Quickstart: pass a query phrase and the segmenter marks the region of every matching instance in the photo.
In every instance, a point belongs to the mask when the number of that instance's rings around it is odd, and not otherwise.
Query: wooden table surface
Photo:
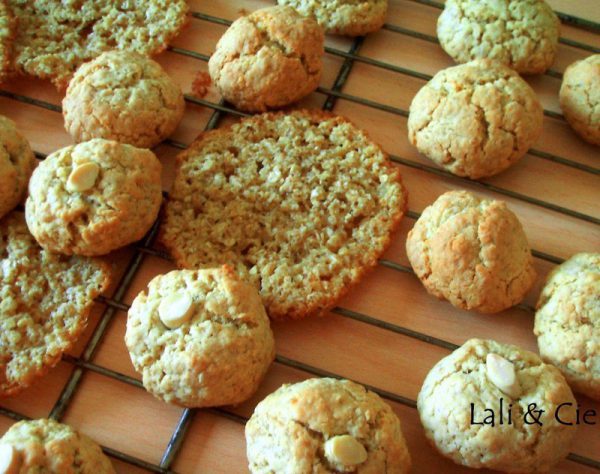
[[[53,371],[17,397],[0,400],[0,434],[17,419],[55,416],[92,436],[106,448],[118,472],[247,473],[243,425],[256,403],[283,383],[331,373],[372,386],[392,405],[402,422],[416,473],[456,473],[469,471],[442,458],[426,442],[414,404],[423,379],[434,364],[470,337],[492,338],[536,351],[532,309],[546,274],[559,262],[580,251],[600,251],[600,151],[576,137],[561,115],[558,98],[561,74],[570,63],[600,50],[600,26],[595,24],[595,33],[578,25],[600,20],[600,3],[596,0],[550,0],[553,7],[564,14],[558,55],[552,69],[543,75],[526,78],[541,97],[546,113],[542,137],[519,163],[497,177],[475,182],[450,176],[417,153],[407,140],[406,118],[411,99],[431,74],[454,64],[437,43],[434,30],[441,4],[426,0],[391,0],[385,29],[362,40],[328,37],[325,67],[320,89],[298,105],[304,107],[328,107],[366,129],[390,154],[401,171],[409,193],[409,211],[379,265],[326,317],[274,324],[278,356],[256,396],[241,406],[210,410],[186,410],[160,402],[144,391],[129,359],[123,340],[127,306],[154,275],[174,269],[173,264],[154,250],[152,234],[142,243],[115,253],[110,258],[119,269],[119,280],[97,305],[85,336]],[[404,247],[406,235],[421,211],[446,190],[464,188],[487,197],[506,200],[522,222],[534,252],[538,281],[522,305],[496,315],[482,315],[459,310],[428,295],[409,267]],[[229,22],[244,13],[274,3],[268,1],[189,1],[193,16],[187,28],[158,60],[188,95],[186,116],[172,139],[155,148],[165,167],[164,189],[168,191],[172,181],[174,156],[202,130],[236,120],[236,111],[219,104],[220,97],[212,87],[202,100],[192,96],[191,84],[199,71],[206,71],[206,61]],[[41,157],[72,142],[64,129],[59,107],[62,96],[48,82],[21,79],[0,86],[0,113],[14,119]],[[600,468],[600,425],[579,427],[569,459],[560,463],[553,472],[569,474],[592,472]],[[600,411],[600,404],[578,395],[580,405]]]

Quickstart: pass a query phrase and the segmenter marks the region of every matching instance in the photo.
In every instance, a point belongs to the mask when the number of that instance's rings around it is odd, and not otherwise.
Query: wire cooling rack
[[[62,360],[74,367],[48,416],[61,421],[78,391],[85,372],[93,372],[144,391],[140,380],[93,362],[94,358],[117,312],[126,312],[129,308],[125,296],[148,256],[170,261],[169,256],[153,246],[158,228],[158,221],[143,240],[135,245],[119,281],[111,297],[100,297],[97,302],[103,309],[95,327],[79,356],[65,355]],[[333,110],[339,99],[406,118],[408,110],[343,92],[355,64],[362,63],[403,76],[429,81],[432,75],[360,54],[365,38],[355,38],[347,50],[328,46],[325,53],[343,61],[331,87],[319,87],[315,93],[325,96],[323,110]],[[497,194],[552,211],[562,216],[600,226],[598,217],[484,181],[474,181],[457,177],[434,166],[397,155],[391,155],[392,162],[460,184],[479,187],[483,191]],[[194,421],[195,409],[183,409],[159,463],[154,463],[110,447],[103,447],[106,454],[136,468],[151,472],[170,473],[186,437],[188,430]],[[357,311],[337,306],[332,312],[342,317],[421,341],[451,351],[457,347],[455,343]],[[227,117],[238,117],[246,115],[221,102],[217,103],[187,94],[186,102],[212,111],[205,130],[216,128]],[[596,177],[600,176],[600,168],[563,156],[533,148],[528,154]],[[59,113],[61,109],[58,104],[1,88],[0,95],[12,101]],[[341,376],[318,367],[278,354],[276,363],[315,376]],[[437,38],[426,33],[387,23],[383,29],[398,35],[437,44]],[[563,24],[600,34],[600,24],[576,16],[558,13]],[[360,382],[387,400],[414,409],[416,400]],[[230,20],[202,12],[196,8],[191,14],[191,20],[226,26],[230,24]],[[247,421],[245,417],[227,408],[201,409],[241,425]],[[208,61],[209,55],[173,45],[169,49],[172,53],[204,62]],[[600,470],[600,459],[571,453],[568,459],[579,465]],[[563,37],[560,43],[590,53],[600,53],[600,49],[593,45]],[[388,259],[380,259],[379,264],[395,271],[413,275],[411,267]],[[15,420],[28,419],[27,415],[2,406],[0,399],[0,415]],[[550,264],[562,263],[563,258],[533,249],[534,256]],[[443,4],[427,0],[410,0],[414,3],[437,9],[443,8]],[[529,304],[519,304],[517,309],[530,317],[535,309]],[[175,149],[186,149],[182,141],[168,140],[164,144]],[[545,116],[555,120],[564,120],[561,113],[545,109]],[[560,80],[562,73],[552,69],[544,74]],[[419,213],[409,210],[406,217],[417,220]],[[46,154],[36,151],[36,156],[43,160]],[[193,2],[192,8],[201,6],[202,2]],[[233,2],[243,7],[243,2]]]

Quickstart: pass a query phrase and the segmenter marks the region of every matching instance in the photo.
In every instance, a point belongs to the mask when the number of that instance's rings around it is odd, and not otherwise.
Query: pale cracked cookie
[[[349,473],[364,474],[371,473],[404,474],[410,470],[411,460],[401,428],[400,420],[392,410],[378,395],[351,381],[328,378],[314,378],[299,383],[283,385],[257,405],[245,429],[249,468],[252,474],[286,473]]]
[[[0,83],[2,83],[10,72],[14,37],[16,33],[16,22],[11,10],[8,5],[8,0],[0,0]]]
[[[467,191],[451,191],[442,195],[431,205],[426,208],[408,235],[406,246],[408,258],[415,272],[429,293],[441,299],[446,299],[456,307],[487,313],[496,313],[519,303],[534,283],[536,273],[533,267],[531,253],[527,239],[520,222],[503,201],[480,199]]]
[[[161,164],[151,151],[104,139],[95,139],[61,149],[48,156],[35,170],[29,183],[29,195],[26,202],[26,218],[30,230],[42,247],[55,252],[91,256],[102,255],[141,239],[156,220],[162,200],[161,181]]]
[[[0,471],[4,474],[33,473],[56,474],[114,474],[115,470],[107,456],[103,453],[99,445],[87,436],[78,432],[69,426],[50,419],[38,419],[29,421],[21,421],[13,425],[0,440]]]
[[[26,138],[18,131],[14,122],[0,114],[0,219],[20,203],[26,193],[28,181],[36,163],[35,157]]]
[[[558,44],[560,22],[550,6],[544,0],[498,0],[492,1],[470,0],[447,0],[437,23],[437,35],[443,49],[458,63],[464,63],[477,58],[486,58],[497,61],[523,74],[539,74],[545,72],[553,63]]]
[[[14,44],[14,67],[19,72],[50,80],[59,88],[66,87],[71,76],[81,64],[98,56],[103,52],[114,49],[135,51],[145,55],[152,55],[163,51],[186,23],[188,7],[185,0],[75,0],[57,2],[53,0],[8,0],[19,25]]]
[[[539,351],[543,359],[559,368],[573,389],[592,398],[600,400],[600,253],[579,253],[557,267],[550,273],[538,301],[534,331],[538,338]]]
[[[166,206],[160,237],[181,268],[204,268],[228,263],[258,287],[271,318],[299,318],[329,309],[377,260],[389,243],[391,233],[397,226],[405,210],[407,199],[398,169],[391,165],[386,154],[365,133],[343,118],[319,111],[295,111],[288,114],[265,114],[245,119],[233,126],[204,133],[188,149],[179,155],[175,181]]]
[[[235,105],[238,109],[251,112],[263,112],[269,109],[279,108],[297,101],[317,88],[321,75],[324,50],[324,36],[322,30],[314,19],[303,17],[290,7],[275,6],[258,10],[235,21],[218,42],[215,51],[209,61],[209,72],[213,83],[226,100]]]
[[[561,107],[565,117],[573,129],[583,138],[590,143],[600,146],[600,54],[595,54],[585,59],[571,64],[564,73],[559,95]]]
[[[77,143],[95,138],[109,139],[143,148],[152,148],[173,133],[184,113],[185,103],[181,89],[156,62],[137,53],[125,51],[110,51],[83,65],[78,69],[70,83],[62,103],[66,129]]]
[[[524,473],[545,472],[568,455],[571,441],[576,431],[575,418],[576,401],[565,379],[557,368],[544,362],[535,354],[513,345],[503,344],[490,340],[470,339],[462,346],[436,364],[427,375],[417,399],[418,412],[427,437],[440,453],[459,464],[473,468],[486,468],[506,472]],[[532,416],[525,417],[532,403],[535,410],[544,410],[539,419],[542,425],[535,423]],[[495,411],[494,426],[479,424],[491,411]],[[572,426],[559,422],[555,415],[564,423],[572,423]],[[510,405],[511,422],[508,419]]]
[[[289,5],[305,16],[314,17],[327,33],[351,36],[362,36],[377,31],[383,26],[388,6],[388,0],[277,0],[280,5]]]
[[[77,257],[67,257],[41,249],[28,231],[23,214],[15,211],[0,220],[0,396],[12,395],[27,387],[39,376],[58,363],[63,352],[68,351],[85,328],[94,298],[101,294],[109,284],[110,268],[100,260]]]
[[[125,340],[134,368],[142,374],[144,387],[155,396],[167,402],[189,407],[201,407],[237,404],[247,399],[255,392],[274,358],[274,339],[266,312],[256,289],[243,280],[228,266],[213,269],[173,271],[156,277],[149,283],[148,292],[142,292],[135,299],[128,314]]]
[[[503,65],[487,60],[476,60],[469,63],[445,69],[437,73],[416,95],[411,103],[408,124],[409,141],[423,154],[455,175],[476,179],[491,176],[504,170],[519,160],[539,137],[542,131],[543,109],[533,89],[515,72]]]

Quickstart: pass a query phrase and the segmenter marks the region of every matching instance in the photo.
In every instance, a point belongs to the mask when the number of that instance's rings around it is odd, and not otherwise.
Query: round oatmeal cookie
[[[0,219],[19,204],[24,197],[30,176],[36,164],[36,160],[27,140],[17,129],[15,124],[12,120],[0,115]]]
[[[533,284],[536,276],[529,244],[520,222],[503,201],[481,199],[466,191],[451,191],[442,195],[431,205],[426,208],[408,235],[406,246],[408,258],[415,272],[429,293],[441,299],[446,299],[454,306],[483,313],[496,313],[519,303]]]
[[[185,103],[181,89],[156,62],[137,53],[125,51],[110,51],[83,65],[78,69],[70,83],[62,103],[66,129],[77,143],[95,138],[109,139],[143,148],[152,148],[173,133],[183,116]]]
[[[543,359],[559,368],[573,389],[595,399],[600,401],[600,253],[579,253],[557,267],[550,273],[538,301],[534,332],[538,338],[539,351]]]
[[[98,444],[87,436],[78,432],[69,426],[50,419],[37,419],[17,422],[0,439],[0,471],[6,474],[29,473],[62,474],[70,473],[91,474],[114,474],[115,471],[110,461]]]
[[[492,1],[470,0],[447,0],[437,23],[437,35],[443,49],[458,63],[464,63],[477,58],[486,58],[497,61],[523,74],[540,74],[546,71],[553,63],[558,44],[560,22],[550,6],[544,0],[498,0]]]
[[[13,395],[30,385],[33,381],[59,362],[63,352],[68,351],[85,328],[94,299],[106,289],[110,280],[110,268],[100,260],[78,257],[68,257],[48,252],[39,247],[27,229],[23,213],[15,211],[0,220],[0,396]]]
[[[229,263],[257,287],[271,318],[299,318],[329,309],[377,260],[389,243],[391,233],[397,226],[405,210],[407,198],[398,169],[392,166],[386,154],[359,129],[345,119],[325,112],[307,110],[275,114],[269,113],[245,119],[231,127],[204,133],[179,157],[175,180],[165,210],[161,239],[181,268],[200,268]]]
[[[459,348],[438,362],[427,375],[418,397],[417,408],[427,437],[440,453],[458,464],[474,468],[485,468],[505,472],[524,473],[545,472],[567,456],[576,428],[575,424],[577,403],[566,381],[558,369],[544,362],[534,353],[509,344],[503,344],[492,340],[470,339]],[[490,412],[494,413],[494,425],[490,424]],[[540,416],[531,410],[543,410]],[[534,414],[541,423],[534,423]],[[482,423],[487,416],[488,423]]]
[[[29,229],[41,246],[48,250],[69,255],[73,254],[91,256],[103,255],[142,238],[156,220],[162,200],[161,181],[161,164],[151,151],[104,139],[94,139],[87,142],[66,147],[48,156],[37,168],[33,174],[29,186],[29,196],[26,202],[26,216]]]
[[[362,36],[377,31],[383,26],[388,6],[388,0],[276,0],[281,5],[289,5],[305,16],[314,17],[327,33],[351,36]]]
[[[266,312],[256,288],[244,281],[228,266],[213,269],[173,271],[156,277],[149,283],[148,293],[142,292],[135,299],[128,314],[125,340],[134,368],[142,374],[144,387],[158,399],[188,407],[201,407],[237,404],[249,398],[257,389],[275,356],[274,339]]]
[[[559,95],[560,99],[560,104],[566,119],[573,129],[585,140],[595,145],[600,145],[600,54],[595,54],[581,61],[577,61],[569,66],[564,73]]]
[[[235,21],[220,39],[208,65],[212,81],[225,99],[235,105],[238,109],[250,112],[263,112],[268,109],[279,108],[297,101],[317,88],[321,75],[324,50],[324,36],[322,30],[314,19],[303,17],[290,7],[275,6],[258,10]]]
[[[498,63],[487,60],[476,60],[469,63],[445,69],[437,73],[416,95],[411,103],[408,124],[409,141],[423,154],[455,175],[477,179],[494,175],[504,170],[519,160],[539,137],[542,131],[543,109],[533,89],[514,71]]]
[[[65,88],[74,72],[81,64],[98,56],[103,52],[114,49],[133,51],[146,55],[153,55],[163,51],[186,23],[188,8],[186,0],[86,0],[57,2],[53,0],[9,0],[19,25],[14,43],[14,67],[19,72],[50,80],[59,88]]]
[[[10,72],[11,68],[12,53],[14,37],[16,33],[16,24],[15,19],[9,6],[7,0],[0,0],[0,83],[2,83]]]
[[[245,429],[249,467],[252,474],[283,473],[351,473],[363,474],[370,473],[404,474],[410,470],[411,460],[401,428],[400,421],[391,408],[378,395],[351,381],[328,378],[312,378],[299,383],[283,385],[257,405]]]

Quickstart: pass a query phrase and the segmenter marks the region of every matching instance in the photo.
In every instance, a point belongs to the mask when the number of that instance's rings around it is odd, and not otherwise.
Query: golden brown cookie
[[[275,6],[258,10],[235,21],[218,42],[216,49],[209,62],[209,71],[214,84],[224,98],[241,110],[252,112],[263,112],[269,109],[279,108],[297,101],[317,88],[321,75],[324,46],[323,32],[314,19],[303,17],[290,7]]]
[[[406,246],[408,258],[415,272],[429,293],[441,299],[446,299],[456,307],[487,313],[496,313],[519,303],[533,284],[536,275],[528,242],[520,222],[502,201],[480,199],[467,191],[451,191],[440,196],[433,204],[426,208],[408,235]]]
[[[0,83],[2,83],[10,72],[12,59],[13,47],[13,43],[16,32],[16,21],[8,4],[8,0],[0,0]]]
[[[365,133],[343,118],[319,111],[295,111],[291,113],[264,114],[245,119],[233,126],[204,133],[179,157],[174,185],[170,193],[161,230],[161,239],[181,268],[206,268],[228,263],[258,287],[271,318],[299,318],[328,309],[375,264],[387,245],[406,208],[407,197],[398,169],[392,166],[386,154]]]

